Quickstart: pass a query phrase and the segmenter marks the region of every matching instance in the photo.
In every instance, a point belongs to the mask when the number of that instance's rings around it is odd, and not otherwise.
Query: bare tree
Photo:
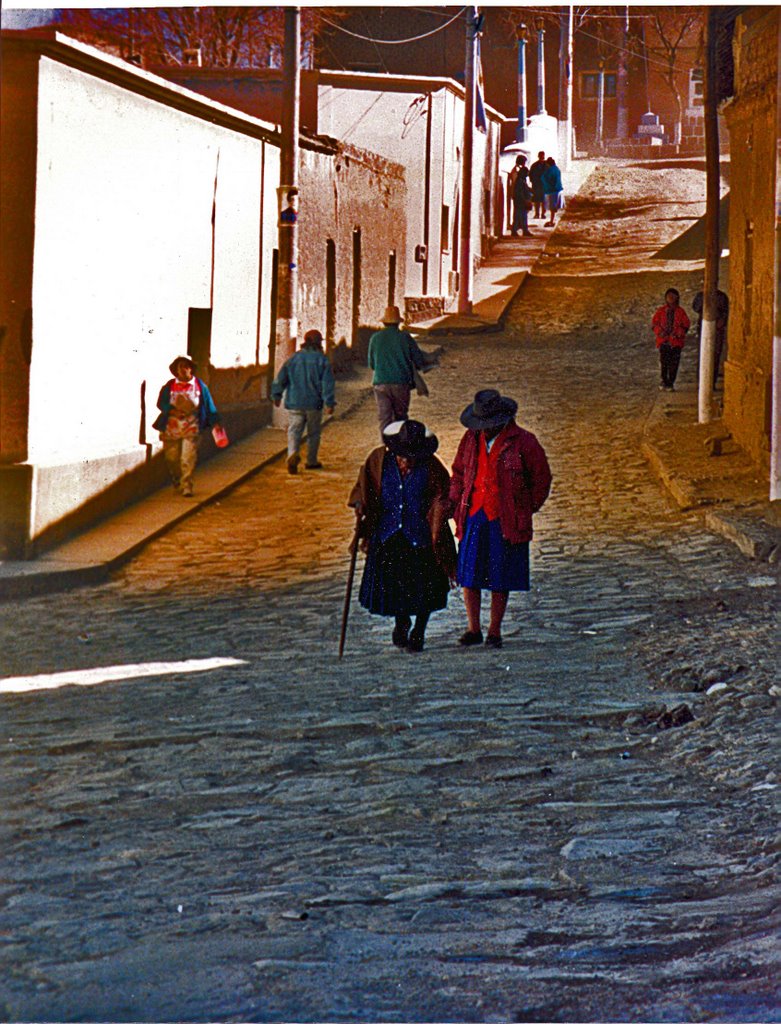
[[[684,106],[681,85],[683,74],[691,70],[701,59],[702,38],[704,23],[703,7],[647,7],[646,12],[650,19],[650,31],[646,31],[646,48],[650,57],[661,66],[658,72],[674,97],[676,109],[676,120],[674,132],[674,143],[680,144]]]
[[[284,36],[284,14],[282,7],[175,7],[166,8],[66,9],[61,12],[61,25],[78,38],[132,61],[146,65],[180,65],[196,61],[209,68],[266,67],[273,62],[275,52],[281,48]],[[302,39],[305,47],[309,47],[323,19],[318,8],[302,8]],[[327,8],[328,18],[333,21],[345,16],[339,8]]]

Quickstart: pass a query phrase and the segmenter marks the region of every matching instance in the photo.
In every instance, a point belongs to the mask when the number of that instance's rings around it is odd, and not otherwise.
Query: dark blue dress
[[[432,545],[431,530],[423,507],[428,470],[425,460],[420,460],[408,474],[402,476],[394,456],[388,453],[384,457],[381,481],[381,514],[377,530],[371,535],[359,596],[359,603],[371,613],[386,616],[420,615],[446,607],[449,586],[447,575],[437,562]]]
[[[496,591],[528,591],[530,587],[529,543],[512,544],[503,538],[499,519],[489,521],[484,511],[480,509],[476,514],[468,516],[458,553],[457,582],[463,587]]]

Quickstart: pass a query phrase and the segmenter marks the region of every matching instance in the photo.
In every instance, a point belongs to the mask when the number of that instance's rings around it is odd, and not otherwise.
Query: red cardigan
[[[499,517],[503,538],[511,543],[523,543],[532,540],[532,517],[543,505],[549,494],[552,476],[545,452],[535,436],[511,421],[493,443],[499,446],[497,475],[499,487],[500,511]],[[468,430],[462,438],[453,464],[449,495],[452,515],[456,522],[458,539],[463,536],[478,467],[478,449],[479,431]]]
[[[658,348],[665,342],[676,348],[683,348],[686,334],[690,326],[690,319],[681,306],[674,306],[673,330],[671,335],[667,337],[667,309],[669,308],[666,304],[658,308],[652,319],[652,328],[656,336],[656,347]]]

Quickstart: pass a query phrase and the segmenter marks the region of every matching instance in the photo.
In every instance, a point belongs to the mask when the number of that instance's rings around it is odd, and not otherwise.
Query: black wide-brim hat
[[[389,451],[395,455],[409,458],[427,456],[433,454],[438,448],[438,438],[426,428],[422,422],[414,420],[394,421],[383,430],[383,440]]]
[[[491,429],[505,424],[513,418],[518,408],[517,402],[507,396],[502,396],[498,390],[492,389],[484,389],[476,393],[474,400],[461,414],[460,421],[466,427],[473,430]]]
[[[196,365],[194,361],[187,356],[181,355],[175,358],[169,366],[169,371],[176,377],[176,369],[179,364],[183,362],[189,365],[194,374],[196,369]]]

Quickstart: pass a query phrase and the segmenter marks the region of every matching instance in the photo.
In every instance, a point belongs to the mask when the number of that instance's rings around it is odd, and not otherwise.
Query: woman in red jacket
[[[485,642],[488,647],[502,647],[501,626],[511,590],[529,591],[529,543],[532,537],[532,517],[543,505],[550,491],[551,473],[544,450],[534,435],[518,426],[514,419],[518,403],[492,389],[480,390],[461,416],[461,423],[468,428],[461,441],[453,464],[449,496],[459,542],[457,581],[462,586],[469,627],[459,641],[464,647],[484,643],[480,620],[482,589],[492,591],[489,629]]]
[[[669,288],[665,294],[665,304],[657,309],[652,319],[652,328],[656,336],[656,345],[659,352],[661,373],[660,390],[675,391],[674,387],[686,334],[690,326],[689,318],[681,306],[679,292],[674,288]]]

